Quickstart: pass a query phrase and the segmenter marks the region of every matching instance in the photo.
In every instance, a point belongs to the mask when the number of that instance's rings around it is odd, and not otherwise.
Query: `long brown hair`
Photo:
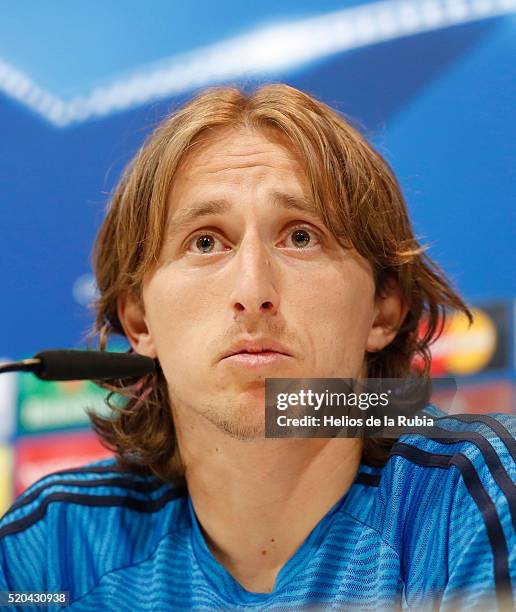
[[[372,264],[376,286],[376,295],[380,296],[389,282],[397,282],[408,311],[395,339],[381,351],[366,354],[367,375],[371,378],[403,378],[414,372],[413,361],[417,355],[423,365],[417,374],[428,378],[431,360],[429,344],[440,335],[448,308],[460,310],[472,321],[471,313],[439,268],[429,257],[414,235],[399,185],[387,162],[344,117],[313,97],[284,84],[262,86],[248,95],[236,87],[212,88],[204,91],[162,121],[149,137],[126,168],[115,190],[95,242],[93,261],[99,295],[96,305],[95,331],[99,336],[99,348],[105,350],[110,334],[124,334],[117,312],[117,299],[129,291],[140,297],[143,278],[156,265],[164,236],[167,196],[179,164],[203,136],[216,137],[217,131],[224,128],[273,129],[288,141],[303,163],[315,204],[322,219],[343,248],[353,248]],[[158,363],[156,372],[145,379],[118,381],[106,387],[115,393],[109,419],[89,412],[93,427],[105,445],[115,452],[121,464],[134,470],[152,473],[165,480],[180,475],[181,467],[165,379]],[[365,439],[362,458],[369,464],[382,465],[394,440]],[[423,316],[427,322],[423,337],[418,332]]]

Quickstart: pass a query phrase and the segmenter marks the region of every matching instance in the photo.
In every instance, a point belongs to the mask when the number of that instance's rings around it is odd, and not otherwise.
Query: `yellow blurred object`
[[[0,445],[0,516],[3,515],[13,502],[13,483],[12,479],[13,469],[13,456],[11,448],[4,445]]]
[[[447,345],[445,361],[448,370],[460,375],[466,375],[473,374],[485,367],[492,357],[496,348],[497,334],[495,326],[490,317],[483,311],[477,308],[472,308],[474,319],[472,326],[468,329],[468,319],[461,313],[454,313],[451,317],[444,336],[442,339]]]

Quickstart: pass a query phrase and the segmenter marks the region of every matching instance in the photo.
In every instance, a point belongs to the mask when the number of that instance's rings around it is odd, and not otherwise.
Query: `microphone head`
[[[42,380],[53,381],[82,380],[99,380],[122,379],[134,377],[141,377],[150,373],[155,370],[155,364],[152,358],[136,354],[85,350],[44,350],[33,357],[40,360],[40,364],[33,373]]]

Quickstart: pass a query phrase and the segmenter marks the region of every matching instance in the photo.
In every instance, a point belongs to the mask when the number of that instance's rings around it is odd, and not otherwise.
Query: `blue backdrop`
[[[283,81],[312,93],[360,122],[368,136],[391,163],[404,189],[418,236],[432,245],[429,252],[443,267],[468,300],[512,300],[516,286],[513,270],[514,208],[516,200],[516,2],[470,0],[358,2],[329,0],[317,1],[191,3],[169,2],[33,2],[0,4],[0,115],[1,127],[0,172],[1,315],[0,356],[19,358],[49,347],[79,346],[91,319],[85,304],[91,296],[90,248],[109,193],[123,167],[158,120],[201,87],[216,83],[240,83],[246,86],[269,81]]]

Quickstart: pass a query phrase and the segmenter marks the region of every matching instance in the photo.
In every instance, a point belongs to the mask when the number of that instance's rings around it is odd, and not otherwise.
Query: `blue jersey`
[[[213,556],[205,540],[183,480],[170,485],[154,477],[121,471],[112,459],[46,476],[25,491],[0,521],[0,591],[68,591],[71,610],[136,610],[245,609],[272,610],[324,609],[355,610],[411,609],[415,610],[510,609],[516,589],[516,469],[515,416],[498,414],[444,416],[435,421],[439,429],[460,431],[461,439],[450,440],[434,435],[406,434],[396,442],[384,467],[361,465],[352,487],[324,516],[279,573],[272,593],[252,593],[243,588]]]

